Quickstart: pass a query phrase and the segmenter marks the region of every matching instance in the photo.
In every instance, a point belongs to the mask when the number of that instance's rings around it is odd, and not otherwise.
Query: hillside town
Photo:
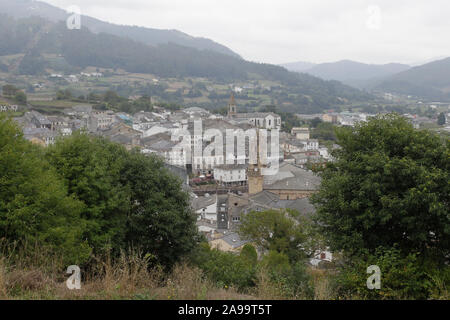
[[[133,115],[107,110],[95,110],[89,105],[79,105],[65,109],[63,115],[45,115],[36,111],[25,112],[23,116],[14,118],[21,126],[25,138],[33,143],[45,146],[51,145],[60,137],[68,136],[79,130],[107,138],[124,146],[129,150],[137,148],[144,154],[153,154],[162,158],[168,169],[180,177],[184,187],[190,194],[192,210],[197,214],[197,225],[200,232],[205,235],[212,247],[229,252],[239,252],[247,242],[240,239],[237,232],[242,216],[252,211],[291,209],[296,210],[303,215],[312,215],[314,208],[308,198],[318,190],[321,180],[311,169],[317,166],[326,166],[327,162],[333,161],[332,151],[340,147],[336,144],[326,146],[321,144],[318,139],[312,139],[310,127],[295,127],[289,132],[280,132],[282,121],[280,116],[272,112],[240,113],[232,93],[226,116],[219,115],[198,107],[193,107],[175,111],[171,111],[155,106],[152,112],[139,111]],[[231,131],[237,138],[252,129],[264,129],[271,133],[277,132],[277,150],[269,150],[267,157],[278,164],[277,174],[263,175],[262,170],[264,166],[258,156],[258,163],[250,163],[250,142],[245,142],[245,152],[239,152],[236,146],[231,151],[224,147],[222,152],[213,151],[209,156],[204,153],[196,154],[179,147],[181,136],[188,134],[191,147],[199,145],[201,150],[211,147],[212,143],[204,139],[202,132],[215,132],[224,137]],[[314,115],[296,115],[300,119],[310,119],[319,118],[323,122],[341,126],[353,126],[359,122],[366,121],[371,115],[360,113],[330,113]],[[310,262],[315,266],[332,261],[332,254],[325,250],[318,253]],[[415,125],[427,120],[405,115]],[[2,111],[18,111],[18,106],[1,106]],[[202,131],[199,135],[195,128],[196,123],[200,122]]]

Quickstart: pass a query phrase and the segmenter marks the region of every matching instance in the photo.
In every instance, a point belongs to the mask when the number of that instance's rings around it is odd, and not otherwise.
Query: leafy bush
[[[43,158],[42,150],[25,140],[19,128],[11,121],[0,115],[0,234],[10,242],[37,242],[57,250],[66,261],[72,263],[78,263],[86,261],[90,253],[90,249],[86,242],[82,240],[82,230],[84,225],[80,220],[80,215],[84,208],[83,203],[70,196],[66,187],[53,168]]]
[[[436,295],[444,294],[450,280],[450,271],[448,266],[440,267],[426,259],[418,253],[412,253],[404,256],[398,248],[394,248],[386,249],[378,248],[374,254],[365,253],[351,258],[344,265],[340,266],[337,274],[334,280],[335,291],[338,298],[347,298],[354,297],[362,299],[427,299]],[[381,271],[381,289],[377,290],[371,290],[367,288],[367,280],[370,275],[366,272],[368,267],[372,265],[378,265]]]
[[[256,265],[249,262],[248,258],[244,256],[240,256],[233,253],[222,252],[216,249],[211,249],[207,243],[203,243],[199,245],[195,255],[192,258],[192,262],[202,269],[207,276],[220,287],[236,287],[242,291],[252,287],[255,285],[256,269]]]
[[[442,260],[449,255],[450,241],[449,205],[450,199],[450,144],[448,139],[444,144],[439,137],[432,132],[415,130],[410,123],[400,115],[388,114],[372,118],[367,123],[359,124],[354,128],[341,128],[337,130],[338,144],[343,148],[335,152],[336,161],[327,165],[322,174],[322,182],[319,192],[311,197],[317,209],[317,222],[332,251],[343,250],[356,253],[360,250],[367,249],[373,251],[380,246],[389,248],[397,244],[405,255],[413,250],[420,252],[438,252]]]
[[[291,264],[287,255],[274,251],[268,251],[270,252],[263,257],[259,267],[269,274],[270,280],[273,284],[279,287],[284,297],[291,298],[296,298],[300,297],[305,298],[312,298],[313,294],[312,280],[310,276],[306,271],[307,265],[305,260],[301,260]]]
[[[188,195],[181,189],[181,182],[164,167],[162,160],[154,156],[148,157],[137,152],[128,152],[124,147],[101,138],[79,133],[60,140],[47,149],[33,145],[24,139],[20,129],[11,121],[0,115],[0,234],[11,243],[40,243],[51,248],[63,257],[67,264],[79,264],[87,261],[92,251],[97,254],[110,251],[116,256],[131,246],[140,249],[156,257],[154,262],[169,268],[192,250],[199,240],[195,217],[190,208]]]

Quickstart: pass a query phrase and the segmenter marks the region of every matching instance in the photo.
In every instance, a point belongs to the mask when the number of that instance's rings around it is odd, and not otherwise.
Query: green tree
[[[27,98],[26,94],[22,91],[17,91],[15,95],[14,96],[14,100],[18,103],[24,105],[27,103]]]
[[[90,248],[82,239],[82,230],[84,226],[79,215],[83,209],[83,204],[67,194],[67,189],[54,170],[43,158],[43,150],[31,144],[23,138],[21,131],[13,122],[0,115],[0,234],[10,242],[17,241],[24,243],[29,242],[37,242],[44,246],[49,246],[58,253],[66,263],[81,263],[86,261],[90,253]]]
[[[397,244],[402,252],[437,252],[441,258],[448,256],[450,245],[449,201],[450,195],[450,165],[449,140],[443,144],[439,137],[428,131],[417,131],[402,117],[395,114],[378,116],[353,128],[342,128],[337,130],[338,144],[343,148],[335,151],[336,162],[329,164],[323,172],[320,191],[312,197],[317,210],[317,222],[331,249],[354,253],[367,249],[372,252],[380,246],[390,248]]]
[[[248,264],[252,265],[256,265],[256,264],[258,260],[258,255],[256,250],[255,247],[248,243],[244,245],[240,253],[240,257],[246,261],[247,261]]]
[[[64,180],[70,194],[82,201],[85,205],[82,216],[86,223],[84,230],[84,236],[92,247],[97,251],[112,246],[115,250],[125,247],[125,228],[129,202],[129,194],[121,182],[120,172],[128,152],[121,146],[98,137],[91,137],[82,133],[76,133],[70,137],[58,141],[47,150],[47,158]]]
[[[2,87],[2,92],[3,96],[9,97],[13,97],[17,92],[19,89],[12,85],[7,84]]]
[[[243,291],[252,287],[255,285],[256,275],[256,264],[249,264],[247,259],[232,253],[220,251],[216,249],[211,249],[207,243],[203,242],[196,248],[195,253],[191,258],[192,262],[205,272],[207,276],[220,287],[229,287],[234,286]]]
[[[322,119],[321,119],[317,117],[316,117],[310,121],[312,129],[313,128],[317,128],[318,125],[322,123],[323,123]]]
[[[280,275],[285,275],[289,274],[292,270],[289,259],[289,257],[283,253],[281,253],[277,251],[270,250],[263,258],[260,265],[269,270],[273,273]]]
[[[366,250],[356,257],[341,263],[337,263],[338,271],[332,281],[332,287],[336,297],[364,299],[419,299],[440,298],[445,297],[445,291],[450,279],[450,268],[437,265],[429,261],[423,259],[422,254],[415,252],[411,252],[407,254],[402,253],[398,248],[383,248],[379,247],[374,253],[370,253]],[[381,274],[381,288],[378,290],[371,290],[367,288],[367,266],[376,265],[380,268]]]
[[[329,141],[336,141],[335,127],[332,123],[319,122],[316,127],[312,132],[312,138],[317,139],[319,139]]]
[[[301,220],[305,223],[299,223],[300,218],[298,213],[294,211],[269,210],[261,212],[251,212],[243,216],[239,231],[240,236],[245,240],[249,240],[256,244],[262,251],[274,251],[286,254],[292,262],[300,260],[306,257],[308,251],[301,248],[308,242],[308,238],[306,224],[306,220]]]
[[[191,209],[188,194],[181,189],[182,182],[165,168],[162,160],[155,156],[146,156],[136,151],[130,154],[121,171],[121,181],[129,189],[128,207],[128,217],[127,240],[129,244],[137,245],[156,256],[159,262],[166,266],[171,266],[193,250],[200,240],[196,225],[196,218]]]
[[[263,270],[269,274],[271,282],[277,287],[281,289],[284,296],[291,298],[312,298],[313,294],[313,291],[311,283],[311,278],[307,271],[307,264],[303,261],[290,262],[289,258],[286,254],[271,250],[263,258],[259,266]]]
[[[446,122],[446,118],[444,113],[440,113],[438,117],[438,119],[437,124],[440,125],[444,125]]]

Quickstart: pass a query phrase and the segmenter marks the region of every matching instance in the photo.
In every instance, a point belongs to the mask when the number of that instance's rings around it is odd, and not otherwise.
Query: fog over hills
[[[437,60],[427,62],[421,65],[411,66],[405,64],[393,63],[379,65],[362,63],[349,60],[344,60],[336,62],[316,64],[311,63],[299,62],[288,63],[281,65],[292,71],[306,73],[320,78],[326,80],[335,80],[360,89],[406,95],[428,100],[443,101],[450,101],[450,58],[437,58]]]
[[[156,45],[172,43],[201,50],[208,50],[236,57],[240,56],[228,48],[220,44],[209,39],[204,38],[194,37],[177,30],[165,30],[141,27],[120,25],[110,23],[86,16],[82,16],[82,25],[88,28],[95,33],[106,33],[118,36],[125,37],[150,45],[156,46]],[[24,18],[34,16],[39,16],[44,18],[53,22],[64,21],[68,18],[69,14],[64,10],[40,1],[24,0],[0,0],[0,13],[4,13],[15,18]]]
[[[297,72],[305,72],[311,69],[317,65],[317,64],[309,62],[299,61],[298,62],[294,62],[281,64],[281,65],[290,71]]]
[[[0,61],[0,70],[15,75],[29,75],[46,77],[53,72],[68,74],[77,73],[88,67],[106,68],[112,70],[123,70],[130,73],[150,74],[162,78],[173,78],[184,79],[192,77],[209,79],[215,82],[232,84],[253,81],[275,81],[280,91],[269,91],[271,102],[274,98],[283,110],[294,112],[318,112],[331,106],[371,101],[375,98],[371,95],[336,81],[326,81],[308,74],[291,72],[280,66],[247,61],[241,58],[208,50],[203,50],[172,43],[151,46],[136,40],[106,33],[94,33],[83,25],[81,29],[69,30],[64,22],[52,22],[40,17],[32,17],[16,19],[0,13],[0,56],[8,57]]]
[[[349,60],[344,60],[335,62],[318,64],[314,65],[309,68],[305,68],[301,70],[297,69],[295,63],[288,64],[284,64],[285,67],[292,71],[303,72],[319,77],[325,80],[336,80],[360,88],[366,88],[371,87],[372,84],[391,75],[410,69],[410,66],[404,64],[394,63],[381,65],[361,63]],[[303,65],[301,62],[299,66]]]
[[[424,65],[415,67],[403,72],[401,72],[390,77],[379,83],[376,88],[383,91],[387,91],[395,93],[410,95],[430,100],[437,100],[450,101],[450,57],[444,59],[428,63]]]

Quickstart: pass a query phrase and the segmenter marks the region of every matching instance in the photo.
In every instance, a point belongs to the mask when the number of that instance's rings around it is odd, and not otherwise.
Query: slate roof
[[[169,134],[165,133],[160,133],[147,137],[141,139],[141,144],[145,146],[150,146],[155,143],[162,140],[169,141],[171,141],[171,137]]]
[[[121,134],[117,134],[113,136],[111,136],[109,137],[110,141],[115,142],[122,144],[131,144],[133,139],[129,135]]]
[[[261,113],[255,112],[257,113],[238,113],[234,116],[237,118],[251,119],[254,118],[265,118],[269,116],[273,116],[275,118],[279,118],[280,116],[276,114],[271,112],[267,113]]]
[[[42,137],[57,137],[58,135],[58,133],[45,128],[33,128],[27,127],[23,129],[24,136],[27,137],[31,136]]]
[[[182,111],[187,113],[191,113],[195,112],[200,113],[208,113],[210,112],[202,108],[196,107],[189,107],[191,108],[187,108],[180,111]]]
[[[235,125],[234,125],[227,121],[220,119],[206,119],[202,120],[202,128],[204,131],[208,129],[218,129],[221,131],[223,131],[227,129],[232,129],[236,130],[241,128]],[[187,128],[189,132],[194,133],[194,123],[193,121],[189,121],[188,126],[188,128]]]
[[[263,191],[261,192],[256,194],[249,197],[252,200],[260,204],[271,206],[270,205],[277,201],[279,201],[279,197],[275,194],[268,191]]]
[[[38,121],[40,125],[51,125],[51,123],[46,116],[43,115],[36,111],[31,111],[31,115]]]
[[[195,210],[199,210],[207,207],[212,205],[217,202],[217,195],[210,195],[209,197],[203,196],[196,198],[193,199],[191,204],[193,209]]]
[[[247,243],[249,243],[249,241],[243,240],[240,237],[237,233],[227,233],[221,238],[220,239],[224,241],[234,249],[238,248],[246,244]]]
[[[168,151],[172,151],[173,149],[177,144],[176,142],[173,142],[169,140],[158,140],[160,141],[155,141],[154,143],[145,145],[147,148],[155,151],[159,151],[163,152]]]
[[[301,198],[303,199],[291,200],[280,200],[274,204],[274,208],[285,209],[292,209],[296,210],[302,214],[303,215],[308,216],[314,213],[315,213],[315,209],[313,205],[311,203],[308,198]]]
[[[293,209],[299,211],[303,215],[310,215],[315,212],[315,208],[311,203],[308,198],[304,198],[295,200],[280,200],[279,196],[266,190],[254,195],[249,197],[256,205],[260,205],[276,209]]]
[[[313,173],[312,171],[306,170],[296,166],[288,163],[285,163],[280,166],[279,171],[276,175],[268,176],[264,176],[264,190],[303,190],[307,191],[316,190],[319,188],[321,182],[321,178]]]

